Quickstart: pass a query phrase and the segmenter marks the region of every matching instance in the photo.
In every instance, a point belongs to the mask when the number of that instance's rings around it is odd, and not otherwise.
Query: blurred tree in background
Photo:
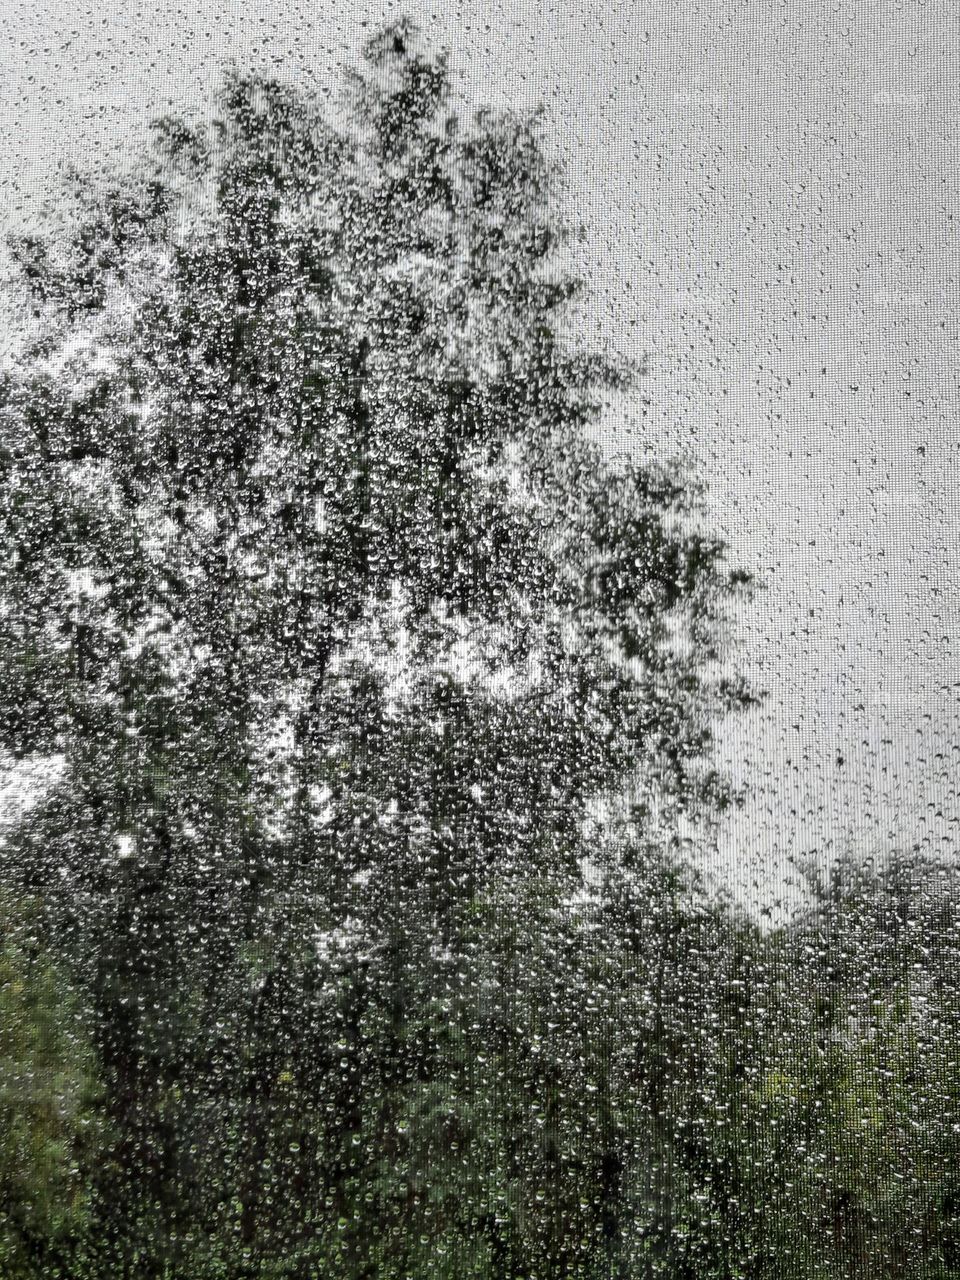
[[[76,1264],[83,1257],[76,1246],[84,1239],[90,1211],[92,1165],[102,1149],[104,1137],[100,1117],[101,1095],[96,1082],[96,1066],[89,1035],[89,1021],[63,974],[44,946],[42,913],[34,902],[16,901],[5,894],[0,898],[0,1206],[0,1261],[5,1277],[40,1275],[68,1260]]]

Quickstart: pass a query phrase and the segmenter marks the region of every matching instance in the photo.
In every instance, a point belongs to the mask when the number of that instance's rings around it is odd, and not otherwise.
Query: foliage
[[[87,1022],[75,995],[44,945],[41,913],[36,903],[16,901],[5,895],[0,902],[0,1204],[0,1259],[4,1275],[14,1279],[39,1273],[60,1275],[67,1259],[80,1257],[90,1211],[90,1171],[102,1139],[97,1111],[99,1093]]]

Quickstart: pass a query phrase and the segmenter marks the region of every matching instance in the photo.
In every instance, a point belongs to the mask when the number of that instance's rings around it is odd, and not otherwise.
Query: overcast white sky
[[[582,262],[597,292],[591,324],[626,353],[650,353],[646,406],[636,405],[632,424],[660,449],[693,457],[710,484],[715,519],[737,554],[767,585],[742,621],[742,662],[770,692],[764,707],[725,730],[723,752],[751,788],[751,800],[721,833],[723,873],[749,894],[775,895],[787,857],[852,839],[869,849],[889,838],[948,850],[957,842],[960,717],[958,526],[960,522],[958,129],[960,101],[955,69],[960,9],[952,0],[781,0],[470,3],[404,6],[451,54],[465,93],[472,99],[546,104],[588,235]],[[68,157],[91,165],[124,151],[147,119],[176,105],[200,106],[226,58],[324,84],[355,60],[363,37],[396,8],[345,1],[89,0],[83,8],[57,0],[6,0],[0,26],[0,198],[4,222],[17,221],[53,190],[57,166]]]

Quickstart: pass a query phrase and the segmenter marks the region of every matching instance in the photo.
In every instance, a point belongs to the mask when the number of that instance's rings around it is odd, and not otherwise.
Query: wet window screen
[[[404,16],[360,4],[11,3],[4,14],[0,138],[0,1277],[27,1280],[960,1280],[960,1002],[957,589],[958,14],[949,3],[619,3],[422,6]]]

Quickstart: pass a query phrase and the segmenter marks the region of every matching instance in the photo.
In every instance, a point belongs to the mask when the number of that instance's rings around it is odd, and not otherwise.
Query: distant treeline
[[[636,875],[631,892],[601,894],[581,913],[551,913],[535,898],[478,901],[468,949],[417,977],[417,999],[398,1009],[398,988],[385,960],[298,958],[225,1004],[211,1024],[187,954],[182,957],[176,1028],[129,1067],[141,1093],[128,1100],[140,1126],[122,1134],[111,1128],[107,1075],[93,1045],[109,1042],[86,993],[45,943],[41,911],[6,898],[0,954],[0,1239],[4,1277],[177,1277],[483,1277],[668,1277],[822,1280],[960,1276],[960,885],[955,871],[900,857],[875,872],[839,865],[789,925],[767,932],[654,863]]]

